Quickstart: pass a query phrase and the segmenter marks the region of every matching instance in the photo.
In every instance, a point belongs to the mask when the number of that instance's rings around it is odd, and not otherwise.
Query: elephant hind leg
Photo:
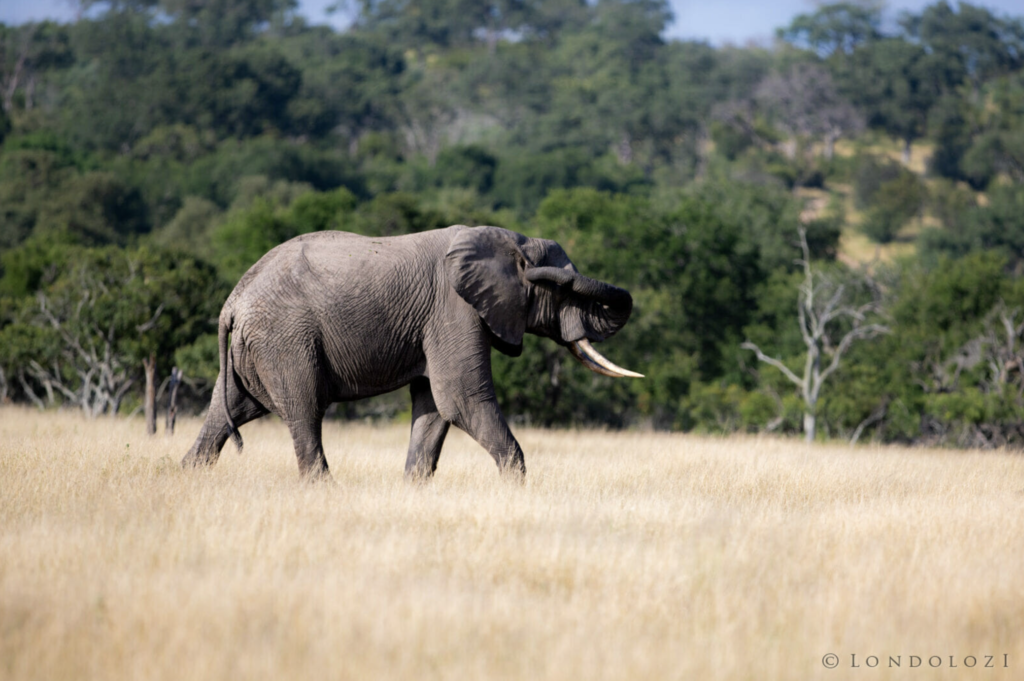
[[[330,479],[330,475],[322,444],[322,422],[323,414],[319,414],[312,417],[294,418],[287,423],[289,427],[297,457],[300,475],[304,479],[313,481]]]
[[[322,421],[330,401],[322,381],[322,368],[325,364],[317,355],[312,358],[305,355],[287,357],[282,354],[277,360],[272,371],[266,371],[262,375],[270,377],[263,382],[276,408],[275,412],[279,414],[288,426],[292,438],[301,477],[308,480],[329,479],[330,475],[322,444]]]
[[[428,379],[418,378],[413,380],[410,386],[412,397],[412,421],[410,441],[405,469],[406,478],[412,480],[426,480],[434,474],[444,441],[450,425],[439,413],[433,397]]]
[[[222,379],[218,377],[214,388],[210,407],[199,435],[182,462],[183,467],[188,468],[215,464],[219,458],[220,453],[232,431],[225,407],[225,401],[222,396]],[[270,412],[237,384],[237,377],[235,381],[228,381],[227,409],[235,425],[239,427],[244,424],[259,418]]]

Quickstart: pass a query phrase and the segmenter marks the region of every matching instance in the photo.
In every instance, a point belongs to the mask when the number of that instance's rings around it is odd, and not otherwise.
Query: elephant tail
[[[239,431],[231,416],[227,395],[228,385],[228,373],[233,371],[233,362],[229,365],[229,355],[228,336],[233,327],[234,319],[233,312],[230,312],[226,321],[222,315],[218,326],[219,360],[221,368],[223,405],[227,422],[229,426],[231,436],[240,454],[243,448],[243,441]]]

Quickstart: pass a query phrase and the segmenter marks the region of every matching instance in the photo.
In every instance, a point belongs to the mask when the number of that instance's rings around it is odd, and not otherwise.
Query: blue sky
[[[668,37],[706,39],[717,45],[728,43],[742,45],[752,41],[764,43],[770,42],[775,28],[786,24],[799,13],[813,11],[816,3],[810,0],[671,0],[676,20],[667,32]],[[0,0],[0,21],[7,24],[47,18],[68,21],[74,16],[75,0]],[[313,23],[329,23],[343,28],[346,21],[344,16],[328,16],[324,9],[336,0],[299,0],[301,13]],[[1024,4],[1019,0],[985,0],[973,4],[983,5],[1000,14],[1024,15]],[[901,10],[917,11],[931,3],[927,0],[894,0],[888,3],[888,15],[891,19]]]

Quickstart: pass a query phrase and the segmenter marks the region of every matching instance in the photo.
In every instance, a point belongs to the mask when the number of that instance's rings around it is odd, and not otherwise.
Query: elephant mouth
[[[616,365],[596,351],[586,338],[572,342],[569,349],[575,358],[588,369],[599,374],[611,377],[626,377],[643,378],[645,375],[624,369]]]

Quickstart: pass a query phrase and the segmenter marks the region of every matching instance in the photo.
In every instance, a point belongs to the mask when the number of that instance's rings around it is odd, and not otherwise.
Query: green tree
[[[898,38],[887,38],[862,45],[854,51],[846,61],[835,66],[837,84],[841,92],[865,112],[869,126],[880,128],[904,144],[904,162],[909,163],[911,144],[925,134],[929,111],[939,96],[944,82],[943,76],[936,72],[934,62],[925,48]]]
[[[788,27],[777,29],[777,36],[799,47],[810,49],[823,58],[840,55],[848,55],[860,45],[881,38],[881,4],[840,3],[822,4],[813,14],[801,14],[794,18]]]
[[[871,198],[860,229],[874,241],[881,244],[888,243],[895,239],[900,229],[912,218],[919,215],[927,197],[927,192],[923,184],[915,174],[902,169],[895,177],[880,184]]]
[[[217,48],[230,47],[238,43],[245,42],[263,33],[266,27],[285,24],[292,20],[291,12],[298,6],[296,0],[158,0],[160,9],[173,20],[172,30],[182,34],[187,45],[192,44],[205,48]]]
[[[925,8],[920,15],[905,15],[901,23],[909,36],[919,41],[927,51],[936,71],[942,74],[944,84],[950,88],[969,82],[976,93],[982,82],[993,77],[1019,68],[1024,62],[1024,28],[1019,19],[1001,19],[987,9],[964,2],[958,2],[958,11],[954,11],[947,2],[943,0]]]
[[[149,231],[147,208],[138,191],[122,182],[110,172],[94,171],[73,178],[62,187],[60,192],[54,192],[46,204],[40,207],[34,233],[47,238],[61,239],[85,245],[126,244],[132,237]]]
[[[169,362],[176,348],[187,345],[214,326],[218,308],[227,293],[211,267],[194,259],[142,249],[65,247],[60,254],[61,268],[46,275],[35,292],[21,300],[13,320],[0,330],[0,336],[20,351],[7,355],[8,373],[16,374],[27,396],[41,407],[45,403],[36,391],[43,390],[50,405],[59,400],[92,416],[117,413],[122,401],[143,374],[150,411],[155,390],[157,362]]]
[[[1024,188],[1017,186],[998,186],[989,193],[987,205],[979,205],[963,198],[948,212],[943,228],[925,231],[921,239],[921,249],[925,257],[930,259],[940,254],[951,256],[961,256],[980,251],[996,251],[1017,269],[1024,263]]]
[[[0,106],[5,117],[13,113],[17,103],[22,110],[29,111],[34,108],[40,83],[46,71],[67,66],[73,61],[69,37],[66,28],[50,20],[38,23],[28,23],[17,26],[5,26],[0,23]]]

